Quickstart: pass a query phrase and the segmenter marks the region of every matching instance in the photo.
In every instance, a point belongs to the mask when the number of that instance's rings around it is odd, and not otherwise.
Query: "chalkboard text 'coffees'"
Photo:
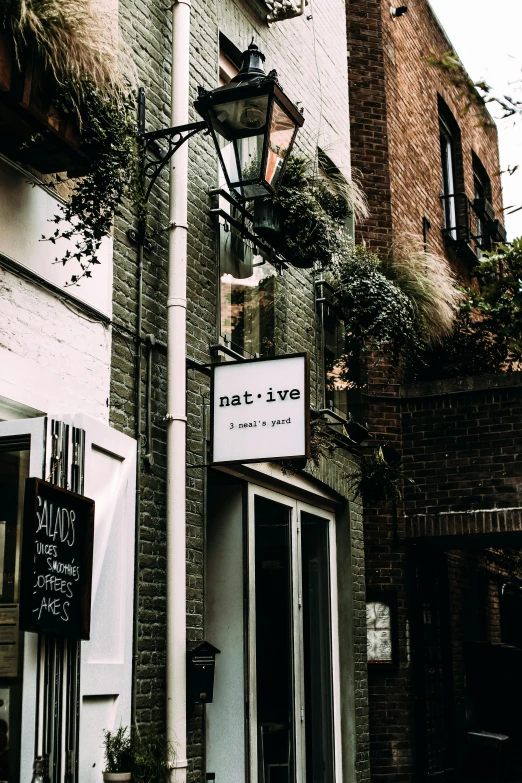
[[[94,501],[36,478],[27,478],[25,488],[21,580],[20,629],[28,631],[44,631],[77,640],[90,638],[90,621],[94,520]]]

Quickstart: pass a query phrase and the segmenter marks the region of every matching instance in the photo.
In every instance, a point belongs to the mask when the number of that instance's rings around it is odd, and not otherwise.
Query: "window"
[[[206,635],[222,651],[217,663],[214,702],[207,706],[206,768],[216,774],[216,779],[262,783],[336,783],[342,779],[340,651],[339,632],[349,633],[347,625],[338,623],[336,526],[335,513],[223,474],[210,480],[207,568]]]
[[[362,400],[361,388],[362,382],[360,361],[354,359],[348,367],[346,359],[346,334],[344,323],[339,319],[335,301],[335,292],[326,280],[320,279],[316,284],[317,295],[322,331],[324,370],[324,407],[347,419],[352,418],[361,423],[365,423],[366,417]],[[327,183],[332,192],[339,193],[339,185],[342,181],[342,174],[332,161],[322,151],[318,150],[319,174]],[[346,218],[344,229],[348,237],[354,238],[354,219],[351,212]]]
[[[250,240],[242,238],[237,231],[225,222],[220,220],[219,229],[220,299],[220,336],[229,343],[233,350],[251,356],[258,354],[265,356],[275,355],[275,289],[277,270]]]
[[[20,570],[20,552],[22,532],[22,517],[25,480],[29,474],[29,437],[16,442],[6,439],[0,442],[0,492],[2,499],[2,509],[0,516],[0,780],[15,783],[20,780],[20,760],[23,672],[23,634],[18,631],[18,611],[20,596],[19,574]]]
[[[396,664],[397,632],[397,614],[396,595],[392,593],[378,592],[368,594],[366,604],[367,648],[367,658],[368,664],[388,667]]]
[[[500,591],[500,610],[501,632],[502,642],[522,649],[522,585],[514,583],[502,583]]]
[[[446,104],[439,96],[439,129],[442,175],[442,198],[444,218],[443,224],[446,236],[455,241],[460,238],[459,227],[466,224],[465,216],[460,213],[466,209],[467,202],[461,198],[462,192],[461,162],[462,158],[459,128]]]
[[[275,354],[275,291],[277,271],[265,253],[250,239],[246,237],[224,217],[220,217],[218,230],[220,293],[219,336],[235,351],[246,356],[264,355],[269,356]],[[225,85],[237,74],[241,58],[239,50],[227,39],[220,35],[219,86]],[[240,212],[224,198],[220,197],[219,208],[232,219],[242,222],[243,218]],[[219,187],[224,190],[226,186],[225,179],[220,167],[218,167]]]
[[[492,198],[491,191],[491,183],[488,175],[478,156],[473,151],[472,154],[474,197],[473,205],[474,213],[474,221],[473,232],[475,239],[477,256],[481,257],[483,250],[491,250],[491,238],[486,227],[486,222],[494,219],[494,212],[491,203]]]

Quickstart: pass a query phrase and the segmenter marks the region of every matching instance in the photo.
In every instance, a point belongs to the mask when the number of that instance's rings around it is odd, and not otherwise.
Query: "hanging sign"
[[[20,617],[20,629],[28,631],[46,631],[75,640],[89,639],[90,631],[91,588],[94,527],[94,501],[36,478],[27,478],[25,489],[21,574]]]
[[[241,362],[227,362],[213,366],[211,413],[212,460],[214,464],[256,462],[309,457],[310,442],[309,357],[307,353],[272,358],[248,360]]]

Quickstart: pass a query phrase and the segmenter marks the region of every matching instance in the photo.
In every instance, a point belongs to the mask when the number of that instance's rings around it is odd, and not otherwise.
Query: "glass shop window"
[[[258,783],[296,783],[305,779],[308,783],[334,783],[334,721],[332,669],[332,644],[329,541],[327,520],[305,511],[300,514],[300,538],[296,534],[297,519],[288,507],[261,497],[255,497],[255,639],[258,757]]]
[[[19,783],[23,670],[23,634],[18,631],[18,617],[20,594],[20,561],[23,505],[25,481],[29,474],[29,441],[10,442],[11,439],[0,440],[0,648],[0,783]]]

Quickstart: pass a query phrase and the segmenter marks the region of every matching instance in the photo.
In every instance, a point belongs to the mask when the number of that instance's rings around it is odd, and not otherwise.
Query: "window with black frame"
[[[472,151],[473,180],[474,186],[474,199],[473,203],[474,219],[474,234],[477,256],[481,257],[483,251],[491,250],[492,246],[491,240],[491,236],[486,225],[494,219],[494,211],[491,203],[492,199],[491,183],[488,175],[482,163],[476,154]]]
[[[362,389],[364,381],[362,364],[359,356],[354,356],[347,346],[346,331],[344,323],[340,318],[334,300],[329,302],[332,292],[327,292],[327,287],[324,283],[318,287],[325,293],[324,300],[320,304],[323,335],[324,367],[324,385],[325,407],[346,419],[353,419],[361,424],[365,425],[367,417],[365,409]]]
[[[261,355],[270,356],[275,354],[275,290],[277,271],[262,251],[250,240],[241,236],[238,230],[223,221],[219,225],[220,304],[220,335],[230,346],[234,350],[247,356]]]
[[[440,96],[438,100],[439,116],[439,135],[440,141],[442,184],[443,227],[445,236],[455,241],[460,238],[461,227],[467,225],[466,214],[467,201],[463,198],[462,187],[461,166],[462,158],[460,132],[459,128],[451,112]]]

